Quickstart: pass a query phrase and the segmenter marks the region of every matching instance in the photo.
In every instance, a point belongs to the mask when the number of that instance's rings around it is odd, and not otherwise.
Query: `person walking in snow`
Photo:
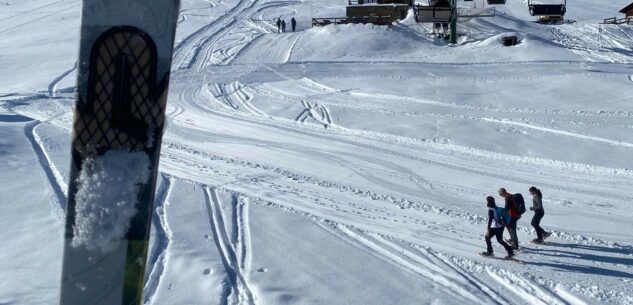
[[[498,190],[498,194],[505,199],[505,203],[504,207],[508,210],[511,218],[511,220],[507,227],[512,241],[512,246],[514,250],[519,250],[519,244],[516,230],[517,228],[517,223],[521,216],[519,212],[516,204],[513,199],[513,194],[508,193],[505,188],[501,188]]]
[[[276,22],[277,27],[278,31],[279,34],[281,31],[281,26],[282,22],[280,18],[278,18]]]
[[[495,237],[498,243],[502,245],[508,253],[507,258],[514,257],[514,252],[511,246],[506,243],[503,238],[504,227],[500,219],[497,210],[497,208],[494,197],[488,196],[486,199],[487,203],[486,205],[488,208],[488,216],[487,229],[485,239],[487,247],[487,251],[480,253],[483,256],[493,256],[493,251],[491,239]]]
[[[281,23],[281,31],[282,33],[286,32],[286,24],[285,20],[282,20]]]
[[[542,195],[541,190],[533,186],[528,189],[530,193],[533,197],[533,205],[530,210],[534,211],[534,215],[532,219],[531,224],[534,228],[538,237],[531,242],[538,243],[543,243],[544,239],[550,236],[552,234],[545,231],[540,225],[541,220],[544,216],[544,210],[542,202]]]
[[[291,21],[292,31],[295,32],[297,23],[294,17],[292,17]]]

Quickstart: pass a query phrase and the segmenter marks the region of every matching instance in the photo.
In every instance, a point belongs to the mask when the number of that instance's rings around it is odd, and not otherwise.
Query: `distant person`
[[[282,20],[281,23],[281,31],[282,33],[286,32],[286,24],[285,20]]]
[[[485,239],[487,247],[487,251],[479,254],[485,256],[494,256],[493,251],[491,239],[495,237],[498,243],[504,247],[508,254],[506,258],[510,258],[514,256],[514,252],[511,246],[506,243],[503,239],[504,226],[499,214],[494,198],[489,195],[486,199],[487,203],[486,205],[488,208],[488,218],[487,229]]]
[[[280,33],[281,32],[281,28],[282,22],[280,18],[278,18],[276,22],[278,33]]]
[[[511,220],[507,227],[511,238],[512,246],[514,250],[519,250],[519,245],[518,238],[516,228],[517,230],[517,223],[521,216],[518,206],[513,197],[513,194],[508,193],[505,188],[501,188],[498,190],[498,194],[505,199],[505,203],[504,208],[508,209],[511,219]]]
[[[292,31],[295,32],[297,23],[294,17],[292,17],[291,21]]]
[[[537,238],[531,241],[537,243],[543,243],[544,239],[550,236],[552,234],[545,231],[540,225],[541,220],[544,216],[544,210],[542,202],[542,195],[541,190],[533,186],[528,189],[530,193],[533,197],[533,205],[530,210],[534,211],[534,215],[532,219],[531,224],[534,228],[536,230]]]

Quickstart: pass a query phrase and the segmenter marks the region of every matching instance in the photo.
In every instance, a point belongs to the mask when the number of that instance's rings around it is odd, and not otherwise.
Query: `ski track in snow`
[[[421,256],[408,251],[379,237],[371,237],[340,226],[338,230],[361,244],[372,252],[384,258],[389,262],[394,264],[406,271],[417,273],[423,278],[443,287],[448,290],[447,294],[463,299],[470,304],[492,304],[491,300],[485,301],[475,292],[470,291],[460,282],[464,278],[450,276],[446,275],[447,270],[441,268],[433,261]]]
[[[51,97],[55,97],[58,90],[57,87],[60,82],[77,69],[77,62],[75,62],[72,68],[69,69],[65,71],[60,75],[57,77],[49,84],[48,89],[49,94]]]
[[[410,160],[454,170],[465,173],[475,174],[479,176],[485,176],[493,178],[498,178],[502,180],[519,182],[532,185],[533,181],[514,176],[502,175],[487,171],[476,170],[470,167],[455,165],[455,162],[441,162],[434,160],[411,155],[395,151],[395,150],[381,148],[358,141],[350,141],[339,137],[336,141],[357,146],[396,157]],[[589,195],[597,195],[625,200],[633,200],[633,197],[609,194],[603,193],[601,194],[580,189],[572,188],[565,183],[565,185],[558,185],[550,183],[545,183],[541,185],[556,189],[562,190],[566,189]],[[304,132],[308,135],[332,141],[331,137],[320,134],[309,132],[306,130],[299,131],[296,127],[285,126],[285,124],[272,124],[268,121],[257,121],[265,126],[270,126],[275,128],[286,129],[293,132]],[[494,157],[494,153],[488,152],[484,152],[468,151],[461,151],[467,154],[475,153],[474,156],[484,158]],[[508,161],[523,163],[526,162],[532,163],[529,158],[514,157]],[[254,118],[242,118],[236,115],[230,115],[231,119],[243,120],[246,122],[253,122]],[[226,116],[225,114],[216,112],[210,109],[202,109],[219,116]],[[572,167],[582,168],[582,165],[573,165]],[[592,168],[589,172],[595,172],[597,168]],[[609,173],[614,171],[607,170]],[[451,152],[456,154],[456,151]],[[562,167],[567,168],[568,166]]]
[[[359,189],[352,186],[341,185],[330,181],[321,180],[317,178],[299,175],[283,169],[262,165],[247,161],[237,160],[190,150],[188,153],[202,156],[207,159],[224,162],[234,166],[263,169],[282,176],[298,184],[312,184],[321,188],[333,188],[338,191],[365,198],[382,201],[390,205],[396,205],[402,208],[411,208],[421,211],[458,219],[475,224],[482,224],[486,221],[482,216],[445,207],[452,205],[447,201],[444,206],[437,206],[424,202],[416,202],[408,199],[395,197],[366,190]],[[623,245],[596,238],[588,238],[584,236],[572,233],[553,231],[553,236],[568,241],[599,246],[606,246],[615,247],[620,249],[633,251],[633,245]],[[187,148],[178,146],[166,141],[165,146],[165,150],[178,149],[187,152]],[[519,226],[518,229],[524,232],[531,232],[532,228],[529,226]],[[178,159],[173,155],[169,154],[168,158],[181,163],[185,159]],[[444,203],[439,195],[436,199],[440,203]]]
[[[541,131],[546,132],[572,137],[593,141],[609,144],[615,146],[620,146],[629,148],[633,148],[633,144],[621,141],[617,141],[603,138],[590,136],[571,132],[549,128],[521,122],[516,122],[508,120],[502,120],[491,118],[482,118],[482,120],[495,123],[502,124],[518,126]]]
[[[292,207],[286,207],[261,199],[254,199],[249,200],[259,205],[282,209],[292,213],[301,215],[311,220],[324,229],[349,240],[361,248],[395,266],[399,266],[405,272],[413,272],[451,291],[461,297],[465,297],[478,304],[557,304],[568,305],[583,304],[583,300],[571,293],[557,282],[526,274],[523,269],[525,265],[509,265],[501,263],[500,266],[485,264],[470,260],[432,251],[426,247],[402,241],[397,241],[396,237],[368,232],[334,221],[315,216],[309,212],[297,210]],[[580,292],[590,296],[597,291],[609,300],[612,293],[600,290],[599,286],[585,287],[572,283],[581,288]],[[509,296],[507,292],[511,287],[521,302],[516,303],[516,299]],[[485,301],[476,298],[482,295],[490,296]],[[232,196],[246,196],[233,191]],[[497,282],[500,286],[492,285],[491,282]]]
[[[244,236],[240,227],[245,225],[243,222],[243,213],[237,213],[233,216],[231,228],[235,231],[238,236],[233,243],[226,229],[225,215],[222,211],[222,203],[215,188],[205,188],[205,196],[214,240],[219,252],[226,271],[230,286],[230,292],[224,296],[227,304],[244,304],[255,305],[255,299],[243,274],[245,271],[243,267],[246,260],[246,245],[236,250],[236,244],[238,240],[242,240]],[[232,197],[232,204],[237,205],[239,200],[238,198]]]
[[[55,167],[46,153],[42,143],[38,140],[39,138],[36,134],[35,129],[42,123],[38,121],[34,121],[25,125],[25,137],[29,140],[41,166],[50,184],[51,189],[55,199],[56,199],[57,203],[52,205],[53,214],[55,215],[60,225],[63,225],[65,217],[64,214],[66,203],[66,197],[63,190],[65,189],[61,175]]]
[[[208,51],[209,45],[213,45],[213,40],[218,38],[232,29],[238,20],[244,19],[242,14],[247,8],[252,8],[259,0],[249,0],[247,1],[241,1],[234,7],[219,18],[187,37],[177,45],[174,51],[174,66],[184,69],[190,69],[196,66],[196,70],[199,70],[206,65],[209,56]],[[202,59],[198,58],[202,55]]]
[[[276,29],[263,17],[264,11],[302,2],[242,0],[216,20],[197,30],[179,42],[174,51],[174,82],[205,71],[209,65],[234,65],[248,70],[262,68],[300,87],[299,94],[268,84],[244,83],[237,80],[192,82],[173,94],[178,100],[168,103],[167,116],[170,125],[164,139],[161,164],[162,179],[157,192],[153,221],[156,236],[149,257],[149,272],[144,303],[151,304],[161,281],[168,256],[171,234],[165,211],[174,182],[181,180],[203,185],[210,228],[226,274],[221,304],[256,304],[258,298],[249,282],[252,258],[249,207],[253,204],[268,206],[304,216],[319,226],[405,272],[413,273],[469,304],[535,304],[577,305],[590,304],[577,295],[590,296],[596,289],[609,301],[628,300],[583,284],[576,290],[512,265],[502,267],[496,262],[486,263],[441,252],[400,239],[395,231],[388,234],[357,227],[361,223],[395,222],[425,224],[436,215],[446,221],[482,227],[486,218],[461,208],[444,195],[456,192],[483,195],[478,190],[440,181],[430,181],[415,168],[424,166],[459,176],[493,179],[518,184],[532,184],[536,177],[509,171],[513,167],[548,167],[554,177],[538,179],[539,185],[558,192],[571,192],[590,197],[631,203],[633,196],[623,193],[610,193],[600,186],[617,185],[623,187],[633,174],[630,170],[498,154],[464,147],[430,143],[417,143],[414,139],[342,127],[333,124],[331,109],[342,108],[385,114],[396,113],[423,117],[422,113],[385,107],[373,100],[387,100],[399,105],[411,104],[441,107],[443,116],[513,126],[625,148],[633,147],[631,143],[543,126],[545,119],[490,118],[489,113],[507,116],[551,116],[566,124],[633,128],[632,124],[611,122],[607,119],[631,119],[633,112],[490,107],[352,89],[340,90],[306,77],[299,81],[290,73],[273,65],[298,66],[304,74],[330,64],[368,66],[378,70],[385,66],[414,65],[413,71],[435,66],[482,67],[493,65],[576,64],[588,62],[610,63],[633,62],[633,52],[622,44],[632,36],[622,27],[606,28],[601,45],[586,45],[598,29],[594,26],[562,26],[549,29],[554,42],[578,55],[583,61],[518,62],[447,64],[372,60],[319,62],[301,60],[295,56],[295,49],[305,33],[278,36],[280,53],[268,54],[262,65],[249,52]],[[223,144],[234,142],[277,150],[284,153],[310,153],[316,158],[335,164],[379,188],[363,187],[296,170],[212,152],[186,139],[186,133],[198,133],[212,125],[214,119],[231,120],[282,134],[286,133],[334,144],[352,146],[365,152],[324,151],[313,152],[309,146],[227,136],[216,131],[204,134]],[[39,118],[26,124],[24,132],[34,150],[58,202],[53,208],[59,220],[63,220],[66,183],[52,161],[36,129],[45,127]],[[571,232],[553,230],[553,239],[591,247],[607,247],[620,255],[611,259],[624,262],[627,253],[633,253],[633,245]],[[294,119],[277,117],[256,105],[264,96],[304,107]],[[10,108],[47,97],[43,92],[32,96],[0,101],[0,105]],[[58,84],[76,69],[76,65],[49,82],[48,98],[56,98]],[[77,7],[73,5],[2,30],[1,34]],[[414,195],[389,190],[399,187],[394,181],[407,181],[421,193]],[[361,77],[366,71],[344,71],[328,80]],[[216,3],[208,1],[209,7],[182,10],[179,23],[186,23],[192,11],[216,7]],[[264,191],[275,190],[298,200],[265,198]],[[0,20],[5,21],[63,2],[56,1]],[[394,69],[381,77],[407,78],[413,76]],[[543,75],[500,76],[505,79],[540,79]],[[420,212],[408,216],[389,211],[393,207]],[[532,229],[525,220],[518,230],[529,234]],[[412,153],[411,148],[428,149],[429,153]],[[598,183],[592,175],[603,176],[607,181]],[[483,34],[493,36],[502,32],[490,30]],[[628,274],[631,266],[622,266],[622,274]],[[373,209],[363,206],[361,202],[371,202]],[[449,227],[453,234],[467,234]],[[491,78],[475,80],[480,82],[495,81]],[[412,168],[406,168],[401,161],[407,161]],[[471,24],[467,29],[481,32]],[[218,185],[213,179],[226,179]],[[526,250],[525,256],[538,255]],[[358,165],[371,163],[375,168]],[[415,76],[437,78],[442,76]]]
[[[157,290],[165,268],[167,252],[171,238],[171,233],[165,215],[165,207],[171,191],[172,186],[170,179],[167,175],[161,174],[162,181],[158,187],[155,202],[152,221],[152,226],[155,230],[156,234],[153,240],[153,246],[148,257],[148,263],[149,275],[144,288],[144,304],[152,304],[154,296]]]

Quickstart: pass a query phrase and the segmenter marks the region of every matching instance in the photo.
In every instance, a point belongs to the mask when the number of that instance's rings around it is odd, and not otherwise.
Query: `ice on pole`
[[[114,150],[107,152],[101,156],[85,160],[77,182],[78,188],[76,199],[76,219],[72,244],[75,248],[82,246],[89,250],[98,250],[105,254],[111,252],[121,243],[130,227],[133,216],[137,213],[136,204],[139,191],[141,186],[147,183],[150,175],[150,162],[148,156],[143,152],[131,152]]]

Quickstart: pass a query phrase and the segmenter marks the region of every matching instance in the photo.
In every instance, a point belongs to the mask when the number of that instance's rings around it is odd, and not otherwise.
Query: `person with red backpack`
[[[519,248],[518,236],[516,231],[517,227],[517,223],[521,216],[525,211],[525,204],[522,196],[520,193],[514,194],[508,193],[505,188],[500,188],[498,191],[499,195],[505,199],[505,207],[509,212],[511,220],[507,227],[510,235],[511,239],[512,246],[514,250],[518,250]]]
[[[490,196],[486,198],[488,210],[488,221],[486,234],[485,239],[487,247],[487,251],[479,253],[480,255],[488,257],[493,256],[493,250],[491,240],[495,236],[498,242],[504,247],[508,254],[505,259],[513,258],[514,252],[511,246],[506,243],[503,239],[503,234],[504,230],[505,222],[509,220],[504,217],[506,213],[505,208],[501,208],[497,207],[494,198]]]

